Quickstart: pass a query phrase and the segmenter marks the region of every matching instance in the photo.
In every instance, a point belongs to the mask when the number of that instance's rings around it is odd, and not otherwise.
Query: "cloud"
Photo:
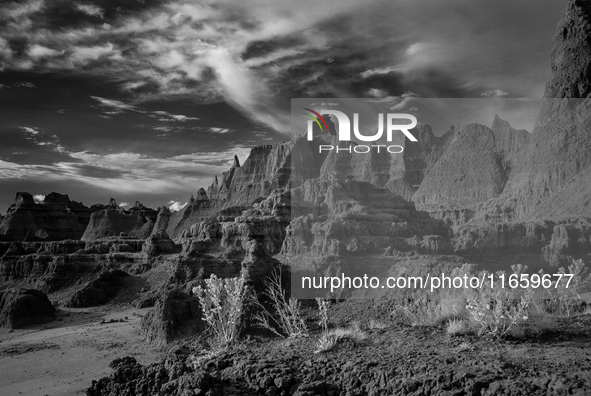
[[[181,210],[185,207],[187,206],[188,202],[185,202],[183,205],[181,202],[172,200],[167,204],[169,205],[168,207],[171,211],[172,212],[180,211]]]
[[[91,96],[91,98],[99,102],[101,106],[116,110],[115,113],[126,111],[138,111],[136,107],[118,100],[103,98],[101,97]]]
[[[33,195],[33,200],[34,198],[35,203],[40,203],[44,202],[46,196],[41,194],[35,194],[37,195]]]
[[[104,45],[92,46],[76,46],[72,47],[72,53],[70,56],[70,60],[72,60],[74,64],[86,64],[91,61],[95,61],[102,57],[109,57],[115,60],[122,58],[120,51],[111,43],[105,43]]]
[[[121,202],[119,205],[120,207],[125,208],[130,206],[132,205],[128,202]]]
[[[31,57],[36,58],[51,57],[61,55],[65,52],[63,51],[58,51],[38,44],[34,44],[29,48],[28,53]]]
[[[24,132],[33,136],[39,135],[40,132],[39,132],[37,128],[33,127],[20,127],[20,129],[24,131]]]
[[[230,132],[230,129],[226,128],[212,127],[208,129],[211,132],[215,133],[224,134]]]
[[[288,103],[291,97],[312,97],[397,96],[408,90],[435,97],[475,97],[496,89],[520,96],[540,96],[549,73],[548,56],[551,35],[564,4],[546,0],[534,9],[527,3],[502,0],[484,5],[457,0],[443,0],[426,7],[421,2],[376,0],[364,2],[345,0],[335,4],[304,0],[296,3],[286,0],[253,0],[246,3],[236,0],[199,3],[181,0],[164,2],[101,2],[99,6],[89,1],[56,5],[41,1],[4,2],[0,9],[0,57],[4,70],[54,71],[80,75],[99,76],[134,95],[134,104],[173,97],[190,97],[201,103],[227,102],[255,122],[289,133]],[[161,119],[182,122],[191,120],[179,115]]]
[[[489,90],[485,92],[481,93],[482,98],[483,97],[492,98],[497,98],[504,97],[509,95],[508,92],[504,91],[500,89],[492,89],[494,90]]]
[[[104,10],[100,7],[93,4],[76,4],[76,8],[80,11],[87,15],[92,16],[100,17],[102,18],[104,14]]]

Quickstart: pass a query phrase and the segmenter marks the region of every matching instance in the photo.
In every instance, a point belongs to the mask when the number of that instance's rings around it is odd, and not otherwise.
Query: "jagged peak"
[[[57,203],[67,204],[71,203],[71,199],[70,201],[68,194],[62,194],[54,192],[50,192],[52,193],[46,195],[43,201],[43,203],[48,204],[59,204]]]
[[[34,199],[32,195],[30,193],[24,192],[17,192],[15,199],[15,203],[34,203]]]
[[[234,155],[234,159],[232,167],[240,167],[240,163],[237,155]]]
[[[591,35],[591,2],[587,0],[570,0],[567,6],[565,14],[557,26],[552,51],[552,79],[547,83],[544,98],[584,98],[591,97],[591,43],[588,39]]]
[[[165,206],[163,206],[158,209],[158,214],[171,214],[171,212],[169,208]]]
[[[197,192],[197,199],[200,200],[207,200],[208,198],[207,194],[204,188],[199,188],[199,190]]]
[[[498,114],[495,114],[491,128],[494,132],[495,131],[507,128],[507,127],[512,128],[509,122],[499,117]]]
[[[114,198],[110,198],[109,200],[109,204],[107,205],[106,209],[120,209],[119,205],[117,204],[115,199]]]

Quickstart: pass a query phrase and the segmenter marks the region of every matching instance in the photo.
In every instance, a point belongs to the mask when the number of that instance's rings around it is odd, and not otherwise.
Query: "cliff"
[[[153,209],[148,208],[136,201],[136,205],[128,210],[122,208],[117,205],[114,199],[111,199],[109,204],[92,214],[88,225],[81,238],[83,241],[90,241],[103,238],[122,235],[142,239],[149,237],[153,229],[159,213]]]
[[[71,201],[68,196],[52,192],[46,196],[42,202],[35,202],[31,194],[24,192],[18,192],[15,200],[0,223],[0,239],[22,241],[46,240],[79,239],[83,234],[93,210],[77,202]]]
[[[591,216],[591,205],[588,198],[591,192],[591,158],[589,154],[591,147],[589,132],[591,128],[591,112],[590,108],[591,86],[591,2],[578,0],[571,0],[556,30],[551,56],[552,76],[546,87],[543,104],[538,121],[531,137],[531,143],[521,159],[515,164],[516,171],[508,181],[506,191],[486,213],[493,217],[498,208],[505,212],[512,212],[512,219],[543,218],[557,219],[580,216]]]

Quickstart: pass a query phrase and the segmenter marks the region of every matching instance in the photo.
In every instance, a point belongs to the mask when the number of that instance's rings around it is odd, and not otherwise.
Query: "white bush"
[[[205,287],[199,286],[193,288],[192,291],[198,297],[203,313],[203,318],[210,326],[219,340],[224,346],[229,344],[235,340],[238,336],[240,322],[240,318],[242,314],[246,287],[244,277],[222,279],[213,274],[210,278],[205,280]]]

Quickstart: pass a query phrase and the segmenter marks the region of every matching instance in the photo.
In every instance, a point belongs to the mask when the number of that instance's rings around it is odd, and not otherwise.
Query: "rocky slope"
[[[560,332],[547,337],[517,341],[494,341],[467,336],[451,337],[439,326],[409,326],[388,317],[393,308],[382,301],[362,301],[354,311],[346,302],[331,310],[331,316],[345,316],[339,310],[367,320],[377,317],[379,326],[366,330],[367,338],[361,341],[346,340],[327,352],[315,354],[317,330],[308,338],[281,340],[252,339],[241,343],[216,356],[203,358],[199,361],[194,357],[202,352],[202,343],[175,348],[159,363],[143,366],[130,356],[112,361],[113,373],[91,384],[87,391],[88,396],[113,395],[266,395],[323,396],[346,395],[517,395],[586,395],[591,391],[590,365],[587,351],[584,346],[589,340],[589,315],[582,316],[560,324]]]

